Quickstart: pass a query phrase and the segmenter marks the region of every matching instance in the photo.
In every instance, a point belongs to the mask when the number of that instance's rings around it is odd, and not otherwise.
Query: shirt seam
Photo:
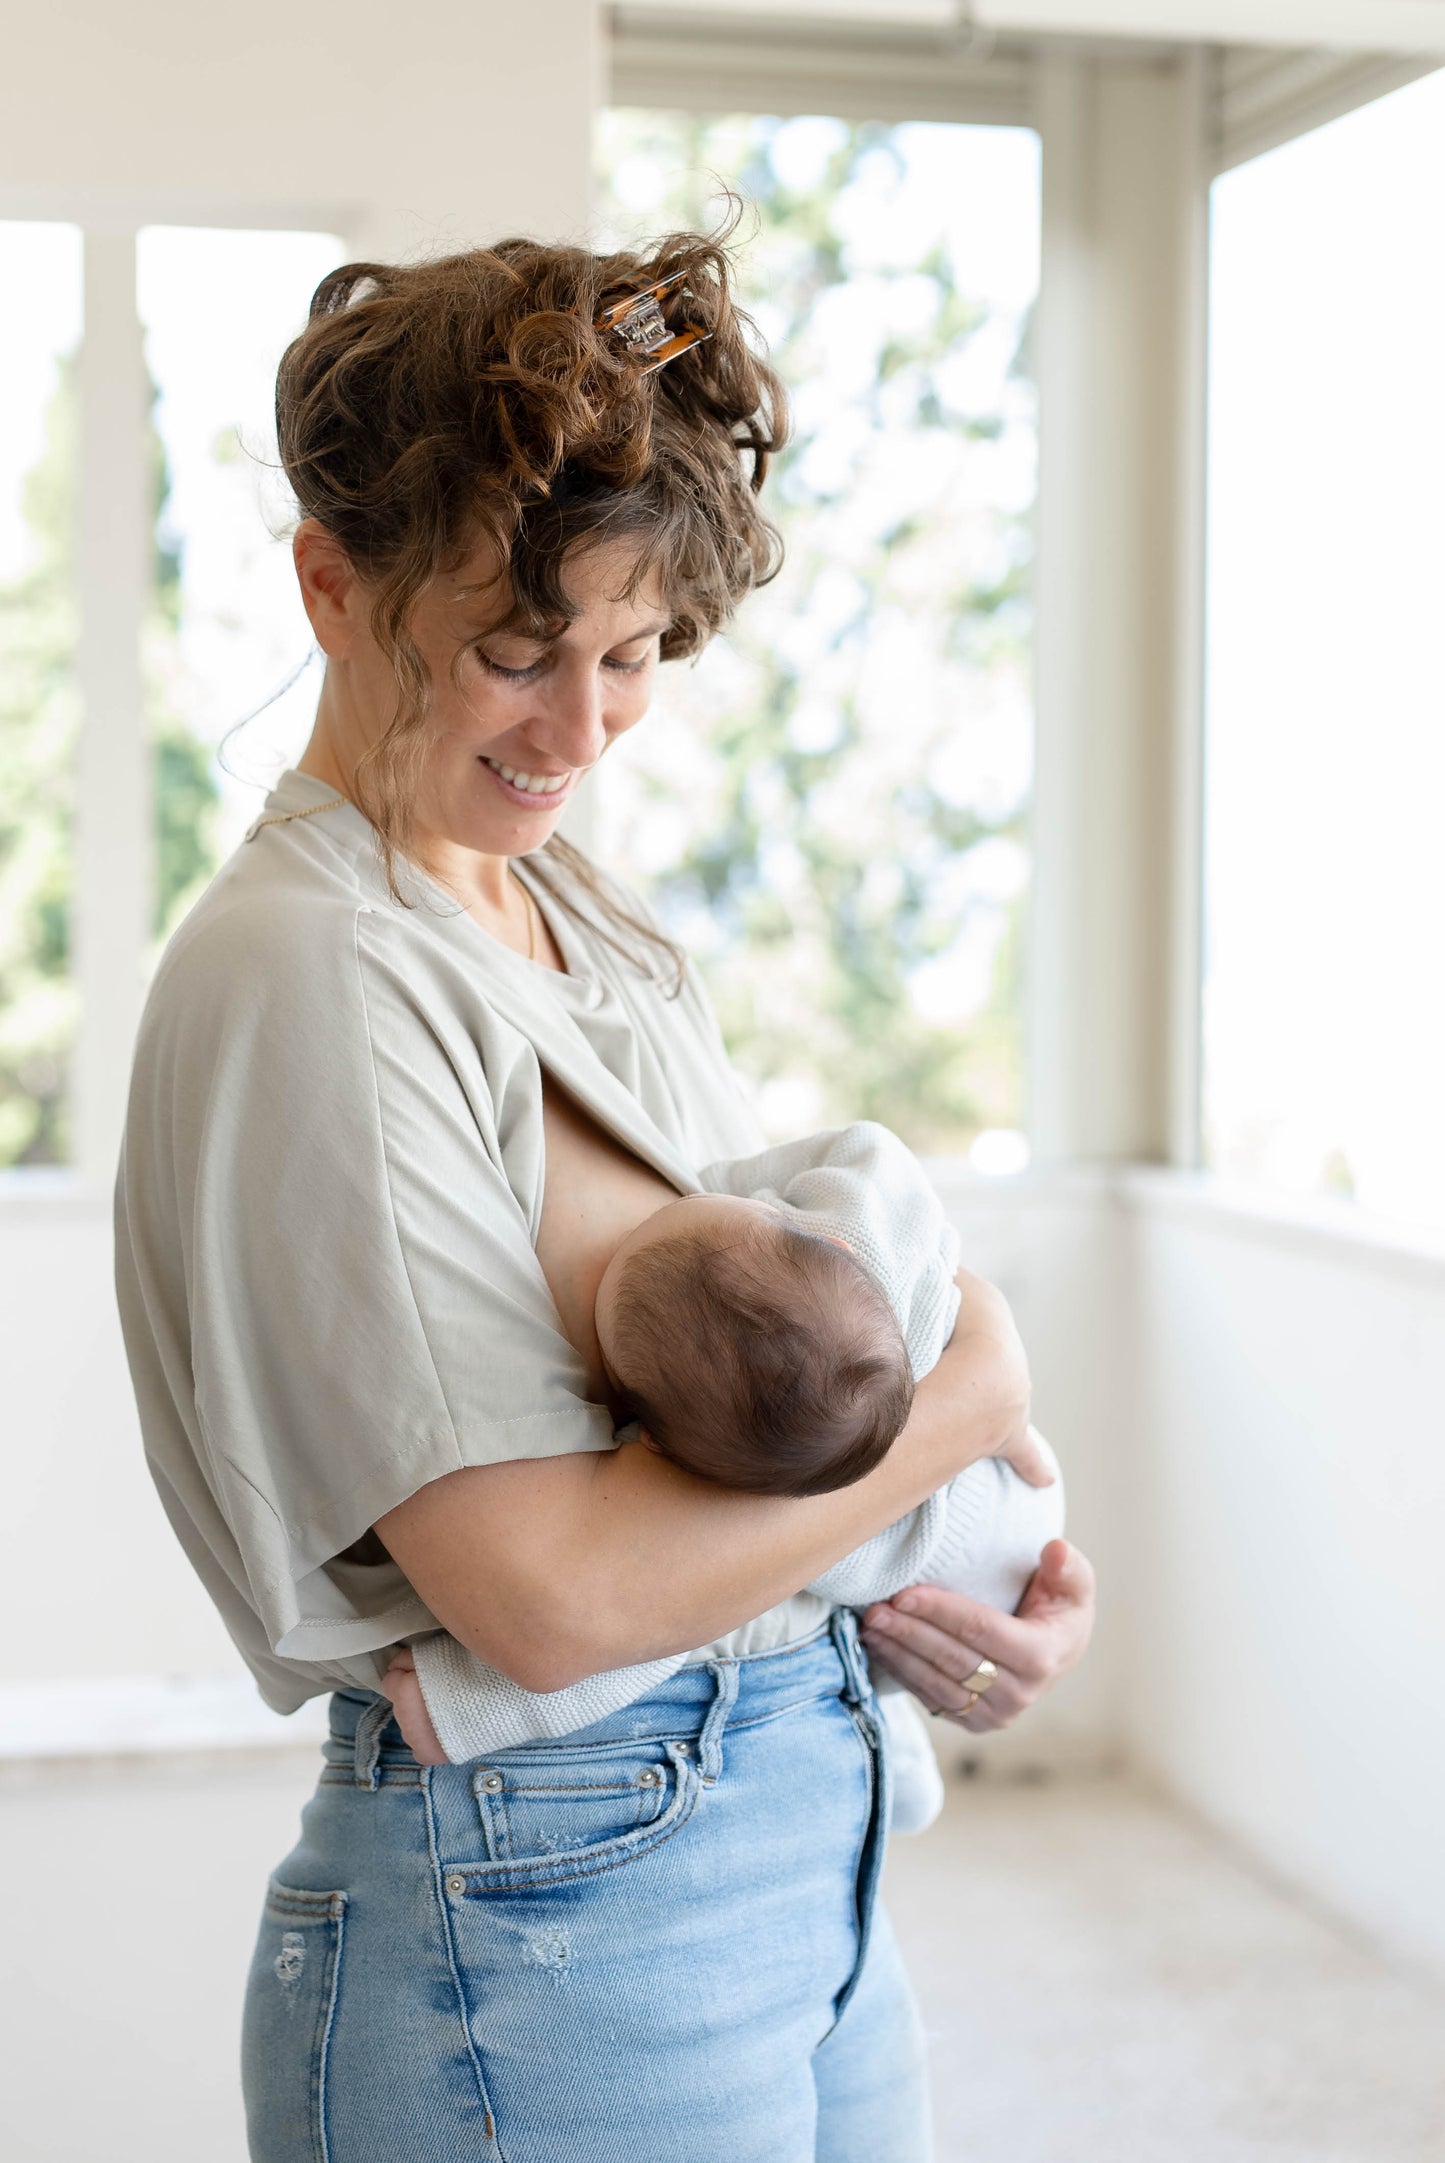
[[[374,1032],[360,947],[360,919],[363,912],[359,907],[353,914],[353,950],[366,1039],[369,1069],[372,1076],[376,1125],[386,1183],[388,1209],[398,1258],[411,1300],[416,1325],[432,1371],[437,1393],[450,1427],[451,1445],[458,1469],[464,1465],[455,1411],[449,1399],[424,1322],[409,1260],[397,1217],[392,1164],[382,1107],[379,1077],[376,1065]]]

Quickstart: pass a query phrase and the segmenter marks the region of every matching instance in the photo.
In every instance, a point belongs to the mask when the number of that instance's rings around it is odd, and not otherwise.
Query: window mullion
[[[144,708],[140,637],[150,581],[152,539],[148,481],[148,383],[136,296],[136,248],[134,231],[87,230],[84,257],[84,328],[78,373],[80,441],[77,564],[80,621],[78,663],[81,717],[77,758],[73,954],[79,1006],[73,1089],[73,1159],[84,1187],[102,1194],[113,1179],[135,1030],[142,1000],[152,889],[152,790]]]

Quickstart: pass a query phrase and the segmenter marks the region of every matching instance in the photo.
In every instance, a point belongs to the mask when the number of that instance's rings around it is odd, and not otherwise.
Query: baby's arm
[[[808,1588],[839,1605],[865,1607],[919,1581],[939,1583],[1010,1613],[1016,1607],[1044,1546],[1063,1531],[1064,1489],[1055,1456],[1044,1438],[1031,1428],[1030,1434],[1055,1477],[1051,1486],[1040,1488],[1027,1483],[1002,1461],[988,1458],[970,1466],[922,1506],[852,1552]]]
[[[968,1475],[961,1475],[944,1491],[947,1505],[941,1535],[922,1575],[926,1580],[1011,1614],[1016,1608],[1048,1542],[1063,1535],[1065,1516],[1065,1488],[1057,1459],[1044,1437],[1030,1430],[1055,1478],[1047,1488],[1032,1487],[999,1460],[988,1460],[968,1469],[983,1475],[972,1487],[986,1491],[985,1505],[954,1511],[954,1491]]]

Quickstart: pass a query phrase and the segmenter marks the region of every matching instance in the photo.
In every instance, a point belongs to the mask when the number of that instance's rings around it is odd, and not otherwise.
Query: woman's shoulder
[[[304,998],[320,1020],[350,997],[354,968],[346,963],[355,946],[357,919],[373,906],[360,880],[342,859],[327,864],[314,847],[300,849],[263,831],[239,845],[170,937],[157,969],[148,1011],[183,1014],[236,1013],[259,1001],[272,1005]]]
[[[407,1039],[463,1003],[455,955],[447,967],[447,942],[434,936],[435,898],[421,893],[406,907],[390,893],[369,829],[352,813],[360,833],[324,831],[320,820],[252,829],[174,932],[158,965],[141,1022],[140,1053],[166,1048],[190,1070],[280,1060],[299,1087],[320,1068],[351,1059],[360,1072],[378,1030]]]

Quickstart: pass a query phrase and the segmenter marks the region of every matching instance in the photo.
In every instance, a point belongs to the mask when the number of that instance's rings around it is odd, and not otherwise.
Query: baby
[[[732,1488],[789,1496],[815,1495],[859,1480],[879,1462],[907,1421],[915,1382],[937,1362],[958,1314],[958,1240],[919,1164],[890,1131],[869,1121],[704,1169],[701,1195],[639,1200],[636,1220],[616,1242],[597,1283],[593,1313],[599,1359],[620,1421],[635,1421],[640,1440],[694,1475]],[[855,1552],[809,1588],[841,1604],[863,1606],[923,1577],[1011,1610],[1047,1542],[1062,1529],[1062,1487],[1032,1488],[997,1459],[972,1466],[920,1509]],[[417,1640],[383,1681],[409,1746],[426,1761],[465,1761],[515,1743],[567,1734],[632,1701],[683,1664],[683,1656],[610,1673],[546,1695],[521,1691],[441,1632]],[[884,1700],[895,1786],[894,1829],[917,1829],[936,1813],[942,1790],[925,1732],[902,1695]]]

